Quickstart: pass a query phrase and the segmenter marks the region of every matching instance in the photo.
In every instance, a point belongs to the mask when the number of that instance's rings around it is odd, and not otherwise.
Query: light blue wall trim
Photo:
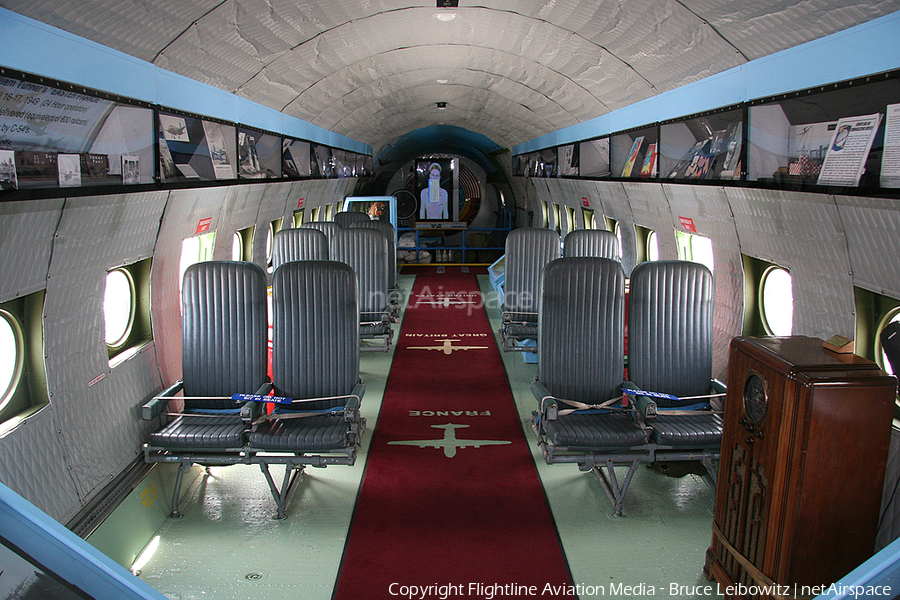
[[[860,598],[894,598],[900,589],[900,539],[898,538],[833,585],[827,588],[816,600],[856,600]],[[874,587],[881,588],[875,591]]]
[[[0,8],[0,65],[10,68],[150,103],[268,130],[364,154],[372,154],[371,146],[349,138],[214,87],[160,68],[152,64],[5,9]]]
[[[8,540],[39,563],[88,594],[96,600],[167,600],[163,595],[28,502],[0,482],[0,536]]]
[[[556,131],[513,147],[513,155],[592,138],[636,127],[787,92],[805,89],[900,68],[900,11],[869,22],[759,59],[619,109],[591,120]]]

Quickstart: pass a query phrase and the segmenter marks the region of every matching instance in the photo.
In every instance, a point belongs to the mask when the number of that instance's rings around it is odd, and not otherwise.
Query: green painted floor
[[[162,474],[153,472],[128,501],[88,540],[124,564],[138,552],[121,550],[128,535],[159,539],[158,546],[140,571],[141,578],[172,600],[330,600],[339,570],[343,550],[393,354],[361,353],[361,375],[368,387],[361,407],[369,425],[355,466],[308,469],[294,494],[286,520],[273,520],[275,506],[261,472],[254,465],[213,468],[211,478],[196,468],[194,480],[186,479],[181,518],[173,519],[160,514],[171,488]],[[594,474],[580,472],[575,465],[546,465],[535,442],[533,456],[551,508],[574,581],[583,587],[579,598],[715,598],[715,586],[701,576],[705,550],[710,543],[714,493],[702,478],[692,475],[673,479],[640,466],[626,498],[624,519],[612,517],[610,503]],[[530,415],[536,404],[529,389],[538,365],[526,364],[519,353],[507,353],[503,357],[526,437],[537,442],[530,426]],[[497,301],[486,276],[478,276],[494,331],[500,327]],[[415,276],[403,273],[397,281],[408,294]],[[152,489],[160,501],[148,500],[147,490]],[[542,552],[529,546],[511,552]]]

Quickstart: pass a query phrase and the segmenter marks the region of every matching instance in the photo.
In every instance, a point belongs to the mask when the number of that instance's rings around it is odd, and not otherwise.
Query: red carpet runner
[[[574,598],[570,580],[549,510],[515,408],[505,373],[481,299],[476,275],[461,272],[460,267],[448,267],[443,275],[432,270],[418,275],[408,304],[373,441],[336,591],[336,600],[388,598],[496,598],[509,597]]]

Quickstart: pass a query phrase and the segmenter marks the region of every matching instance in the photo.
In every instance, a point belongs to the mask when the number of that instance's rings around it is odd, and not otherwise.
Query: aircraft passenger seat
[[[398,269],[397,260],[397,238],[396,231],[391,223],[386,221],[369,219],[364,221],[356,221],[349,226],[352,228],[374,229],[382,232],[388,240],[392,249],[389,255],[388,285],[390,292],[390,296],[389,300],[392,308],[392,315],[395,317],[399,316],[400,308],[400,293],[397,284],[397,273]]]
[[[578,229],[569,232],[564,238],[563,247],[563,255],[567,257],[592,256],[596,257],[607,258],[621,262],[621,253],[618,239],[614,233],[607,230]]]
[[[277,231],[273,237],[272,256],[272,266],[275,271],[282,263],[299,260],[328,260],[328,239],[326,234],[320,230],[312,228],[291,228]]]
[[[355,211],[343,211],[335,214],[334,217],[334,222],[340,226],[346,228],[350,228],[354,223],[371,220],[370,219],[367,213]]]
[[[271,414],[258,418],[248,439],[253,462],[259,464],[277,504],[277,518],[284,518],[290,494],[304,466],[353,465],[365,426],[365,419],[360,417],[360,404],[365,388],[359,377],[359,342],[357,277],[350,265],[333,261],[286,262],[274,272],[272,287],[273,317],[273,340],[272,361],[274,394],[279,400]],[[269,471],[269,464],[285,464],[285,475],[280,490]]]
[[[340,230],[342,227],[333,221],[312,221],[301,224],[300,228],[307,229],[305,228],[317,229],[325,233],[329,244],[335,232]]]
[[[333,237],[330,246],[330,259],[351,265],[358,277],[359,309],[358,323],[361,340],[380,340],[380,344],[376,347],[361,345],[360,349],[366,351],[388,351],[393,339],[392,315],[389,303],[390,298],[388,285],[389,259],[389,242],[383,234],[375,229],[361,228],[348,228],[337,231]]]
[[[536,351],[536,347],[519,344],[538,338],[538,309],[541,293],[541,272],[549,262],[561,256],[560,236],[555,231],[543,228],[518,228],[511,231],[506,240],[505,277],[501,310],[502,323],[500,331],[503,351]]]
[[[635,266],[630,280],[628,381],[623,387],[654,393],[650,395],[630,394],[639,407],[644,423],[652,430],[651,439],[655,446],[653,459],[657,462],[680,461],[702,461],[711,476],[715,478],[714,461],[718,458],[723,422],[720,412],[711,409],[713,404],[720,406],[725,386],[712,378],[714,286],[712,273],[703,264],[687,261],[648,261]]]
[[[647,432],[634,420],[634,408],[623,406],[621,386],[624,373],[624,273],[620,264],[610,259],[593,257],[576,257],[553,260],[544,268],[538,320],[539,324],[538,347],[539,373],[531,389],[539,405],[532,422],[548,464],[575,463],[581,470],[595,472],[613,504],[614,514],[622,515],[622,502],[634,471],[646,455]],[[629,467],[624,482],[619,485],[614,466]]]
[[[182,378],[142,407],[142,419],[168,418],[167,405],[183,389],[183,412],[151,434],[149,443],[143,447],[146,462],[178,462],[178,469],[172,503],[172,516],[180,516],[178,505],[183,474],[192,464],[211,465],[227,465],[242,462],[249,420],[260,408],[260,403],[234,399],[235,394],[267,394],[271,388],[267,372],[267,301],[265,272],[253,262],[210,261],[193,264],[185,271],[182,290]]]

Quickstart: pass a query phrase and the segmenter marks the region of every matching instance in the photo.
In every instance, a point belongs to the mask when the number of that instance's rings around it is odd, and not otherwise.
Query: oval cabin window
[[[134,320],[135,304],[135,287],[131,276],[126,269],[116,269],[108,273],[106,281],[106,287],[103,306],[105,321],[105,337],[107,345],[111,348],[118,348],[126,342],[130,334]]]
[[[23,337],[21,327],[13,315],[0,309],[0,411],[4,408],[15,392],[22,372],[23,364]]]
[[[779,267],[771,267],[763,274],[760,291],[761,297],[760,301],[762,321],[765,329],[769,335],[780,336],[789,336],[792,332],[793,305],[792,280],[790,273],[786,269]]]
[[[900,307],[892,310],[884,317],[879,325],[876,337],[877,351],[880,356],[882,368],[888,373],[895,376],[900,369],[896,369],[894,364],[892,364],[890,358],[884,348],[882,341],[882,333],[887,326],[892,323],[900,322]],[[900,365],[896,365],[898,368]]]

